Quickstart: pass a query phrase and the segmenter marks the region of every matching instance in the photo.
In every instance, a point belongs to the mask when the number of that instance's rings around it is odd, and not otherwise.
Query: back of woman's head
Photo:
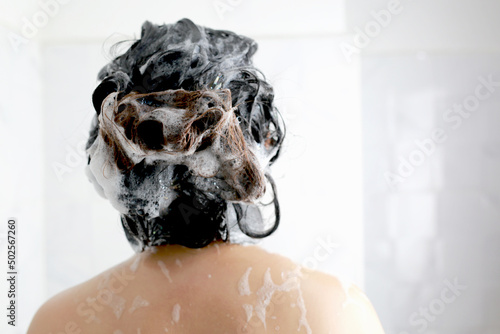
[[[232,234],[242,232],[252,238],[266,237],[275,230],[279,222],[279,209],[274,182],[267,168],[277,159],[284,136],[283,124],[273,102],[274,96],[272,88],[252,64],[251,59],[258,46],[252,39],[226,31],[215,30],[198,26],[186,18],[174,24],[160,26],[145,22],[142,27],[141,38],[133,43],[127,51],[114,59],[100,71],[98,78],[101,82],[92,95],[96,112],[87,146],[88,161],[87,174],[101,195],[109,199],[121,214],[121,221],[128,239],[136,251],[142,251],[146,247],[168,244],[177,244],[196,248],[205,246],[216,240],[229,240]],[[261,210],[267,205],[260,203],[264,197],[268,197],[273,219],[269,223]]]

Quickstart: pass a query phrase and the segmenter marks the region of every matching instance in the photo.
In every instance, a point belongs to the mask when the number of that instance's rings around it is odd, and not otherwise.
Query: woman
[[[184,18],[175,24],[157,26],[145,21],[140,38],[122,55],[117,57],[99,72],[100,84],[92,94],[96,113],[87,147],[88,159],[87,174],[99,193],[109,200],[120,213],[126,236],[136,252],[132,258],[89,280],[57,295],[44,304],[34,317],[28,333],[334,333],[384,333],[370,303],[358,288],[344,285],[336,278],[300,267],[288,259],[245,244],[271,234],[277,228],[280,216],[276,189],[268,168],[279,156],[285,128],[274,105],[272,88],[252,65],[251,59],[257,48],[254,40],[226,31],[220,31],[198,26]]]

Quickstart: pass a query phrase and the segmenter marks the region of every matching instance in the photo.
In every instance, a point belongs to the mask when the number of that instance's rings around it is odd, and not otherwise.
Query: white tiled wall
[[[27,45],[15,51],[6,40],[2,39],[0,45],[0,150],[2,154],[0,160],[0,259],[1,280],[0,284],[2,307],[2,320],[0,324],[0,332],[4,333],[7,326],[5,310],[8,289],[7,284],[7,220],[14,217],[17,221],[16,240],[16,258],[17,286],[22,288],[22,293],[18,290],[17,298],[18,306],[23,305],[17,312],[17,326],[12,333],[25,333],[22,323],[30,319],[37,306],[30,301],[33,296],[41,296],[44,292],[47,282],[45,237],[44,233],[45,229],[43,194],[45,184],[42,176],[44,168],[44,147],[41,143],[44,135],[42,107],[42,90],[40,77],[41,61],[38,45]],[[7,30],[0,26],[0,35],[5,36]]]
[[[497,319],[500,315],[500,287],[500,247],[500,218],[498,213],[500,189],[498,185],[498,148],[500,144],[500,130],[500,87],[455,129],[442,118],[446,110],[474,93],[479,78],[494,73],[494,80],[500,82],[500,54],[445,55],[431,54],[423,60],[416,56],[364,56],[362,62],[362,86],[365,163],[365,214],[366,272],[367,278],[367,291],[372,298],[388,333],[417,333],[424,327],[420,308],[431,308],[427,332],[438,333],[499,333],[500,329]],[[383,175],[389,171],[397,172],[400,156],[407,159],[418,147],[413,141],[428,139],[433,128],[442,128],[448,136],[415,172],[399,185],[389,186]],[[442,314],[436,303],[433,307],[439,314],[432,313],[433,301],[440,298],[446,280],[455,280],[468,288],[452,303],[446,304]]]
[[[493,0],[391,1],[354,0],[347,3],[347,29],[363,28],[374,19],[373,14],[387,9],[390,3],[399,3],[400,12],[391,17],[390,23],[361,50],[361,63],[364,176],[364,219],[365,233],[366,289],[380,315],[383,324],[388,334],[423,333],[499,333],[500,301],[500,261],[497,255],[500,242],[500,186],[498,170],[500,139],[500,87],[454,129],[443,117],[449,109],[473,95],[480,79],[494,73],[495,81],[500,81],[500,44],[497,37],[500,30],[500,2]],[[418,148],[416,141],[421,142],[431,137],[434,129],[442,129],[447,137],[403,182],[391,187],[384,176],[388,172],[396,172],[402,159],[408,159]],[[467,287],[452,303],[444,303],[444,309],[440,309],[441,295],[446,287],[445,281],[453,282],[454,278]],[[422,315],[429,308],[430,315]]]

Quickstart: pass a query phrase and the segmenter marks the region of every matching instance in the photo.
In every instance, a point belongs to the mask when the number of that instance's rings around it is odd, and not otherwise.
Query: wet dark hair
[[[216,30],[196,25],[188,19],[183,19],[174,24],[156,25],[146,21],[142,27],[141,38],[136,41],[121,55],[116,57],[98,73],[100,83],[91,97],[97,114],[92,126],[87,146],[88,151],[100,135],[110,149],[111,159],[120,170],[124,191],[120,195],[120,201],[126,204],[127,212],[121,212],[121,221],[128,240],[136,250],[141,251],[146,247],[168,244],[178,244],[193,248],[203,247],[216,240],[228,240],[230,231],[236,226],[250,238],[262,238],[276,231],[280,216],[275,184],[267,169],[279,156],[284,136],[284,124],[275,106],[273,89],[262,74],[251,64],[258,45],[251,39],[228,31]],[[215,177],[206,179],[214,182],[215,187],[201,187],[194,181],[199,179],[188,166],[181,164],[166,165],[163,161],[142,161],[135,163],[126,153],[108,126],[96,120],[104,108],[104,100],[115,92],[113,115],[110,127],[121,126],[128,141],[136,144],[145,152],[162,153],[168,142],[179,151],[201,151],[209,147],[216,136],[223,138],[222,145],[238,156],[242,163],[229,167]],[[171,107],[186,110],[185,125],[179,135],[164,135],[161,123],[142,121],[137,113],[151,110],[165,102]],[[159,175],[170,182],[167,186],[177,194],[167,207],[159,208],[159,216],[151,217],[144,211],[145,201],[134,192],[139,189],[153,192],[160,188]],[[272,201],[268,204],[273,210],[274,220],[270,227],[258,229],[264,225],[260,205],[255,201],[265,192],[272,191]],[[268,162],[268,166],[260,166],[256,161],[255,151]],[[158,92],[163,96],[169,96],[169,101],[159,101]]]

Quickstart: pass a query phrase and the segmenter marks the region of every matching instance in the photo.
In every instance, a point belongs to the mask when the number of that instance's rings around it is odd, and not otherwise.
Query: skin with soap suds
[[[346,303],[346,292],[340,280],[328,275],[301,267],[284,257],[269,253],[258,247],[219,243],[217,247],[210,245],[200,250],[195,250],[179,246],[159,246],[152,252],[143,252],[86,282],[53,297],[39,313],[35,320],[36,331],[27,332],[31,334],[62,331],[67,322],[74,321],[84,333],[102,334],[125,328],[140,328],[143,333],[158,333],[163,332],[184,334],[207,333],[275,333],[277,327],[281,333],[383,334],[377,317],[368,300],[354,284],[348,288],[349,302]],[[126,309],[136,307],[132,313],[127,312],[118,319],[110,307],[103,307],[98,314],[100,321],[87,323],[76,311],[79,301],[94,295],[103,281],[113,276],[112,272],[121,272],[123,268],[128,283],[118,295],[126,301]],[[240,295],[241,278],[248,273],[249,294]],[[158,265],[160,260],[169,268],[172,284],[164,275]],[[135,272],[129,269],[138,257],[142,258]],[[177,260],[182,261],[182,268],[176,265]],[[147,301],[148,306],[137,307]],[[57,313],[59,317],[47,317]],[[265,317],[258,317],[258,312]]]
[[[180,312],[181,308],[179,304],[175,304],[172,311],[172,320],[176,323],[178,323],[180,318]]]
[[[166,266],[164,262],[160,260],[159,262],[158,260],[158,264],[162,272],[168,280],[171,284],[172,283],[172,279],[170,275],[170,273]]]
[[[141,259],[139,256],[130,266],[130,270],[134,272],[137,270],[139,263]]]
[[[253,305],[248,304],[244,304],[242,305],[245,311],[247,318],[246,317],[248,323],[252,317],[253,313]]]
[[[111,302],[109,304],[110,307],[112,308],[115,315],[117,319],[119,319],[123,313],[124,309],[125,309],[126,301],[124,298],[118,295],[113,295]]]
[[[134,299],[132,305],[129,310],[129,313],[131,313],[135,312],[138,308],[145,307],[149,306],[150,304],[148,301],[141,297],[142,296],[137,295]]]
[[[252,269],[252,267],[249,267],[244,274],[240,279],[238,287],[240,295],[242,296],[246,295],[250,295],[251,293],[249,285],[249,276]]]

